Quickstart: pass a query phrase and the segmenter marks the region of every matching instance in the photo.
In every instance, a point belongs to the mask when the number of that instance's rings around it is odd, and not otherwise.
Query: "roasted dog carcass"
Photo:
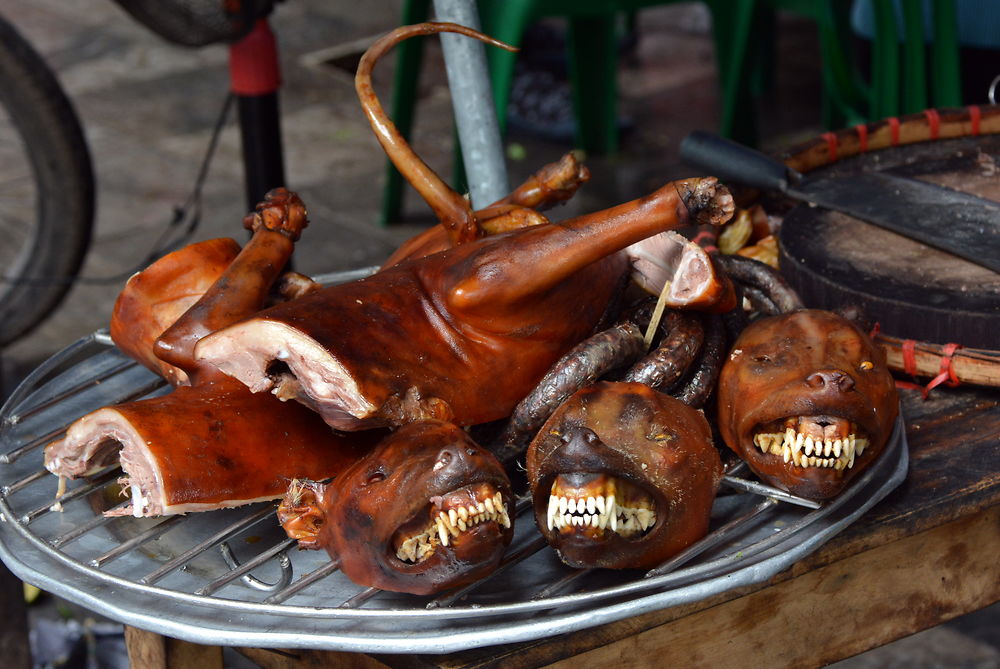
[[[743,458],[757,475],[767,482],[804,498],[831,499],[881,454],[894,426],[898,410],[898,400],[894,382],[886,367],[883,353],[858,326],[834,313],[818,310],[803,310],[760,320],[750,325],[737,340],[722,371],[718,387],[718,425],[726,444]]]
[[[231,239],[203,242],[166,256],[130,279],[116,305],[110,332],[121,349],[178,385],[169,395],[98,409],[71,424],[65,438],[45,447],[45,467],[61,477],[76,478],[120,461],[125,472],[124,489],[132,501],[117,513],[150,516],[228,507],[281,496],[294,476],[329,476],[356,461],[381,434],[336,435],[306,407],[251,393],[241,384],[211,368],[195,363],[190,352],[197,340],[212,330],[259,311],[275,278],[279,275],[306,220],[304,208],[296,195],[277,189],[245,222],[255,233],[241,252]],[[154,331],[176,318],[176,322],[159,337]]]
[[[493,571],[512,537],[513,500],[509,480],[493,454],[475,444],[463,430],[450,423],[431,420],[411,423],[390,434],[371,452],[327,485],[306,480],[293,482],[279,507],[279,519],[288,534],[304,548],[325,548],[347,576],[359,584],[415,594],[427,594],[469,583]]]

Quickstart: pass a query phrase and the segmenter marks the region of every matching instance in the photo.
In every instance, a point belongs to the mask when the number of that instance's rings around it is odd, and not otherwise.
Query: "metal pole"
[[[500,134],[488,72],[484,45],[479,41],[460,35],[444,33],[440,35],[459,138],[473,207],[482,208],[505,196],[510,191]],[[480,25],[474,0],[434,0],[436,20],[456,23],[479,30]]]

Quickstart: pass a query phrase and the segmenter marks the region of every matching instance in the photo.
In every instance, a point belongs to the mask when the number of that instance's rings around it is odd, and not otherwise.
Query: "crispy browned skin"
[[[195,243],[168,254],[129,279],[116,301],[110,323],[111,337],[120,350],[154,372],[159,374],[175,385],[188,384],[186,373],[155,356],[153,349],[155,340],[202,296],[239,254],[240,247],[233,239],[223,238]]]
[[[160,472],[164,502],[178,511],[208,509],[279,497],[284,494],[290,480],[297,476],[320,478],[342,471],[361,457],[383,436],[383,432],[371,431],[346,436],[334,433],[308,409],[296,403],[282,403],[272,396],[250,394],[242,384],[224,376],[218,379],[176,389],[167,396],[120,405],[115,408],[140,435]]]
[[[404,262],[359,281],[329,287],[298,300],[267,309],[246,322],[206,337],[197,346],[197,355],[229,372],[230,351],[240,349],[242,336],[257,325],[277,324],[314,341],[347,371],[368,403],[376,408],[374,414],[346,419],[342,412],[315,407],[335,428],[349,430],[387,424],[400,424],[425,416],[452,419],[464,426],[504,418],[563,353],[596,329],[627,268],[619,249],[662,230],[678,227],[693,217],[706,222],[719,222],[731,213],[731,196],[711,177],[668,184],[647,197],[561,223],[541,225],[473,241],[433,255]],[[419,397],[419,410],[407,408],[405,399]],[[270,385],[245,381],[261,391]]]
[[[689,223],[721,224],[733,214],[732,196],[713,177],[676,181],[632,202],[558,224],[537,223],[533,209],[516,204],[539,205],[567,198],[588,173],[571,156],[543,171],[496,206],[484,219],[517,229],[501,234],[482,226],[466,199],[453,191],[412,151],[386,116],[371,86],[371,69],[382,54],[406,37],[448,31],[496,43],[482,34],[450,23],[401,27],[373,44],[362,59],[355,82],[360,101],[375,133],[388,155],[433,209],[447,235],[447,249],[435,253],[445,242],[442,236],[421,237],[394,256],[381,271],[361,281],[332,286],[270,310],[198,341],[196,356],[240,379],[256,392],[273,390],[283,398],[294,398],[314,408],[334,428],[349,431],[428,418],[448,419],[464,426],[504,418],[560,355],[593,332],[609,309],[628,266],[620,250],[656,234]]]
[[[475,223],[479,230],[477,237],[491,235],[548,222],[546,217],[536,212],[567,200],[590,178],[589,170],[579,162],[572,153],[567,153],[560,161],[546,165],[503,199],[473,214]],[[428,255],[450,248],[452,244],[444,224],[438,224],[402,244],[382,266],[383,270],[404,260]]]
[[[577,392],[551,416],[528,448],[527,467],[537,521],[544,536],[567,564],[577,567],[644,568],[654,567],[706,535],[710,511],[722,474],[721,460],[711,441],[710,428],[702,413],[642,384],[600,382]],[[652,508],[654,524],[627,537],[609,527],[549,525],[548,514],[552,495],[584,500],[588,497],[603,497],[605,502],[609,494],[615,494],[617,507]]]
[[[244,220],[244,227],[253,232],[251,239],[222,274],[193,306],[183,313],[171,327],[154,344],[155,356],[191,374],[218,374],[212,367],[200,367],[193,357],[194,344],[208,334],[253,314],[262,309],[270,287],[278,277],[291,256],[295,243],[308,223],[306,209],[298,195],[283,188],[278,188],[269,192],[261,203]]]
[[[287,532],[305,548],[325,548],[351,580],[361,585],[425,595],[478,580],[495,568],[512,537],[513,500],[509,482],[496,458],[469,439],[465,432],[452,424],[439,421],[424,421],[406,425],[385,439],[377,448],[327,485],[308,482],[293,482],[279,509],[279,519]],[[410,537],[414,548],[423,543],[431,552],[413,560],[399,557]],[[450,532],[438,525],[440,514],[461,509]],[[468,507],[482,504],[481,516],[467,514]],[[447,536],[448,546],[441,544],[442,532]]]
[[[887,369],[882,351],[855,325],[834,313],[817,310],[805,310],[757,321],[749,326],[735,343],[718,383],[718,425],[726,444],[743,458],[763,480],[802,497],[821,499],[832,498],[880,455],[891,432],[899,408],[894,382]],[[753,443],[756,433],[782,433],[801,422],[814,432],[824,425],[841,440],[846,432],[868,441],[867,446],[850,467],[797,466],[793,461],[785,462],[784,454],[764,453]]]
[[[347,436],[335,434],[313,413],[297,403],[284,403],[269,395],[253,395],[246,387],[212,367],[197,364],[190,355],[195,342],[206,333],[260,310],[271,284],[289,259],[295,239],[306,223],[305,208],[296,195],[278,188],[244,222],[255,234],[240,253],[218,271],[234,242],[207,245],[214,255],[203,253],[204,244],[166,257],[132,279],[116,313],[117,342],[133,351],[146,352],[163,363],[168,380],[189,379],[194,385],[178,387],[170,395],[113,406],[119,439],[128,437],[134,444],[125,450],[146,464],[131,471],[149,471],[144,481],[155,481],[162,493],[161,512],[174,513],[227,506],[280,496],[293,476],[326,477],[343,470],[383,436],[377,432]],[[132,339],[128,328],[134,315],[155,310],[157,304],[190,306],[151,347],[150,326],[134,322],[138,338]],[[58,460],[72,461],[61,441],[46,448],[46,462],[59,472]],[[85,430],[88,420],[98,424],[110,418],[101,410],[80,419],[69,430]],[[191,307],[192,294],[212,272],[217,278]],[[186,273],[194,283],[172,278]]]

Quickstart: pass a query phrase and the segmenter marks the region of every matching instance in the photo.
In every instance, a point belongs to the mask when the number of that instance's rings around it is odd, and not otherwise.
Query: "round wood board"
[[[991,349],[1000,348],[1000,274],[844,214],[800,203],[786,214],[780,229],[781,271],[810,307],[833,309],[849,305],[862,306],[868,318],[879,323],[882,331],[897,337]],[[1000,202],[1000,135],[989,135],[933,141],[888,148],[857,156],[811,171],[809,177],[873,171],[884,171],[932,182]],[[948,220],[941,220],[942,235],[947,235]],[[1000,220],[995,233],[1000,234]]]

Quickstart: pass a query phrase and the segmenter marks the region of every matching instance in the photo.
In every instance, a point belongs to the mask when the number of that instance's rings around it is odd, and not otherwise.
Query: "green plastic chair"
[[[720,133],[749,145],[757,144],[757,123],[753,98],[766,92],[773,67],[774,15],[779,10],[795,12],[816,22],[822,59],[823,91],[823,124],[831,129],[925,109],[929,102],[939,107],[960,105],[957,24],[954,0],[932,0],[933,13],[932,50],[932,97],[927,92],[922,0],[901,0],[903,47],[903,62],[900,66],[900,33],[892,4],[886,0],[873,0],[875,31],[870,85],[863,80],[850,55],[851,34],[849,18],[852,0],[705,0],[713,18],[713,33],[720,90]],[[615,153],[618,147],[617,108],[617,16],[666,2],[653,0],[478,0],[483,32],[518,46],[527,27],[542,17],[565,16],[568,26],[567,52],[576,122],[576,145],[590,153]],[[422,51],[422,39],[404,41],[398,48],[390,113],[404,137],[410,136]],[[506,112],[516,55],[497,49],[487,49],[488,67],[501,130],[505,127]],[[381,215],[382,224],[399,218],[403,187],[402,176],[388,164]],[[402,18],[404,24],[426,21],[429,15],[431,0],[406,0]],[[461,156],[456,139],[454,183],[462,183]]]
[[[954,0],[931,0],[932,27],[931,34],[924,34],[924,0],[899,0],[901,20],[897,19],[894,3],[889,0],[872,0],[873,21],[872,52],[870,81],[865,81],[851,58],[850,47],[853,38],[849,17],[854,0],[759,0],[755,12],[769,15],[757,21],[764,24],[763,33],[769,35],[775,10],[790,11],[816,22],[822,59],[823,93],[823,125],[829,129],[920,111],[930,106],[941,107],[961,105],[957,16]],[[753,83],[758,84],[750,93],[759,94],[760,71],[754,71],[749,75]],[[930,50],[931,91],[927,85],[928,64],[926,53]],[[764,62],[767,57],[756,54],[756,63]],[[770,68],[762,67],[765,77]],[[758,45],[770,42],[763,38]]]

